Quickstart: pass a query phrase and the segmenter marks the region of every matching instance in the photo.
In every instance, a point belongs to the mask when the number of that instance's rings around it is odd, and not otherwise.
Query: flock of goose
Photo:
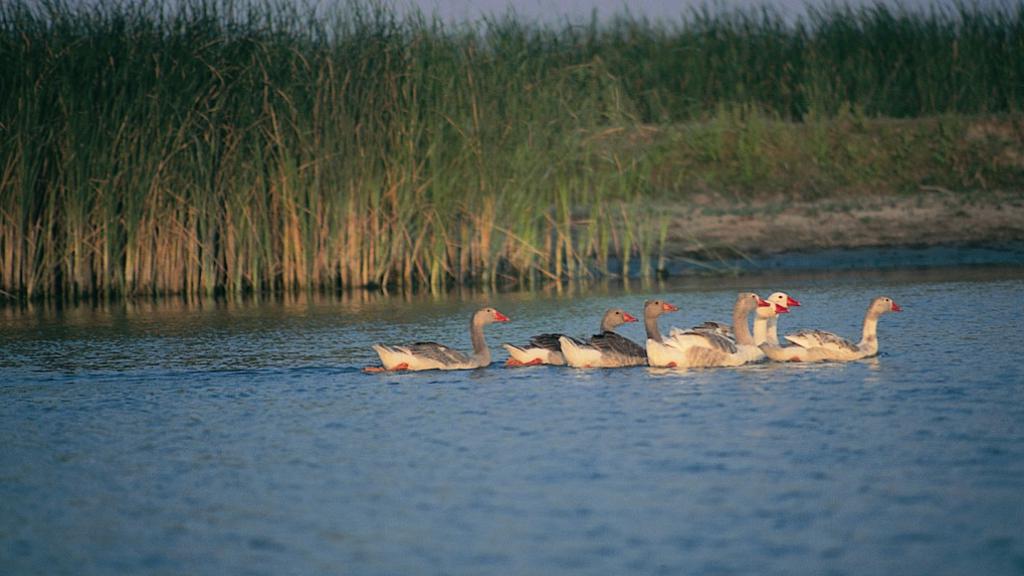
[[[731,326],[716,322],[707,322],[686,330],[672,328],[666,337],[658,328],[658,318],[665,313],[678,311],[679,307],[661,300],[649,300],[644,304],[643,319],[647,336],[645,347],[615,332],[616,328],[625,323],[638,322],[637,318],[620,309],[610,309],[603,315],[599,333],[586,340],[555,333],[535,335],[526,345],[502,344],[510,354],[508,366],[566,365],[578,368],[608,368],[644,365],[673,368],[737,366],[760,361],[851,361],[878,354],[877,321],[886,312],[900,312],[901,308],[889,297],[881,296],[871,301],[864,319],[860,342],[854,343],[833,333],[819,330],[802,330],[785,336],[785,345],[778,338],[778,316],[800,303],[781,291],[764,299],[753,293],[745,292],[738,295],[733,311]],[[492,362],[483,332],[484,326],[496,322],[507,322],[510,318],[493,308],[487,307],[474,312],[470,324],[473,353],[468,355],[436,342],[423,342],[407,345],[373,345],[383,366],[366,368],[368,372],[407,370],[453,370],[486,367]],[[750,314],[754,314],[753,332],[748,323]]]

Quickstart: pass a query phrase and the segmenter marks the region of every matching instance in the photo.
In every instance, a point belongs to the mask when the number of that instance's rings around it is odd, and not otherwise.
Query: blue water
[[[514,294],[395,297],[371,295],[263,303],[185,305],[170,303],[0,310],[0,573],[12,574],[1024,574],[1024,375],[1019,358],[1024,277],[1020,270],[956,270],[761,277]],[[612,304],[636,313],[653,293],[683,308],[662,320],[663,327],[726,318],[739,289],[786,290],[805,304],[782,319],[782,330],[821,326],[855,338],[866,303],[876,294],[891,295],[906,311],[881,318],[881,357],[849,364],[779,365],[683,372],[635,369],[583,371],[549,367],[376,375],[359,372],[374,360],[369,344],[435,338],[468,349],[467,317],[485,301],[513,318],[487,330],[497,360],[506,358],[497,344],[553,329],[587,335]],[[641,328],[630,324],[622,333],[640,339]]]

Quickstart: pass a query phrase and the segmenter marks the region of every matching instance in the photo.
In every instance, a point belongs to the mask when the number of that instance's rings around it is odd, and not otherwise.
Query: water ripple
[[[1024,384],[1015,336],[1024,328],[1017,310],[1022,280],[932,278],[880,286],[877,279],[830,281],[815,277],[784,287],[805,304],[784,320],[783,330],[822,326],[855,337],[867,299],[882,291],[907,304],[907,312],[882,319],[882,357],[843,365],[760,365],[737,370],[682,371],[650,369],[575,371],[556,367],[375,375],[360,372],[375,359],[368,345],[377,340],[435,339],[468,349],[464,320],[479,301],[395,302],[354,311],[341,304],[267,305],[236,309],[63,312],[59,317],[4,315],[0,340],[0,562],[6,573],[309,574],[768,573],[1020,574],[1024,563],[1024,425]],[[586,336],[603,310],[613,304],[637,311],[649,292],[640,290],[568,297],[512,294],[493,298],[514,323],[488,329],[492,344],[554,329]],[[683,307],[665,326],[725,318],[735,289],[668,287],[658,294]],[[641,330],[631,325],[624,333],[639,340]]]

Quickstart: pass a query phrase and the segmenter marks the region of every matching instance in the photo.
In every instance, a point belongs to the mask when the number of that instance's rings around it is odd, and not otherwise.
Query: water
[[[1024,574],[1024,380],[1020,360],[1022,269],[956,270],[756,277],[573,292],[402,298],[370,296],[341,300],[187,307],[166,303],[114,308],[0,310],[0,572],[7,574],[984,574]],[[892,296],[906,311],[881,318],[881,358],[848,364],[770,365],[681,373],[644,368],[585,372],[549,367],[365,376],[359,368],[375,361],[370,343],[434,338],[467,349],[466,318],[486,300],[514,319],[487,329],[497,360],[506,358],[497,344],[551,329],[590,334],[604,309],[615,304],[635,313],[651,293],[682,306],[662,327],[726,318],[736,290],[787,291],[805,304],[782,319],[782,330],[819,326],[856,337],[866,303],[879,293]],[[622,332],[639,339],[641,328],[631,324]]]

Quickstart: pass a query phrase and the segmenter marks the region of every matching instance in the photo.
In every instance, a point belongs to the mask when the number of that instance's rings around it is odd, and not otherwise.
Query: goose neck
[[[484,366],[490,364],[490,352],[485,339],[483,331],[484,323],[475,317],[471,320],[470,327],[471,340],[473,349],[473,355],[477,360],[479,365]]]
[[[733,329],[736,339],[736,343],[740,345],[754,345],[754,340],[747,321],[749,310],[745,308],[740,301],[734,308],[733,317]]]
[[[880,314],[870,309],[865,315],[862,332],[862,337],[859,348],[866,349],[870,352],[877,352],[878,343],[877,342],[877,325]]]
[[[753,324],[753,339],[756,345],[759,345],[768,341],[769,341],[769,325],[770,319],[756,314]]]
[[[645,328],[648,339],[652,339],[657,342],[661,343],[663,340],[658,325],[657,316],[645,315]]]

